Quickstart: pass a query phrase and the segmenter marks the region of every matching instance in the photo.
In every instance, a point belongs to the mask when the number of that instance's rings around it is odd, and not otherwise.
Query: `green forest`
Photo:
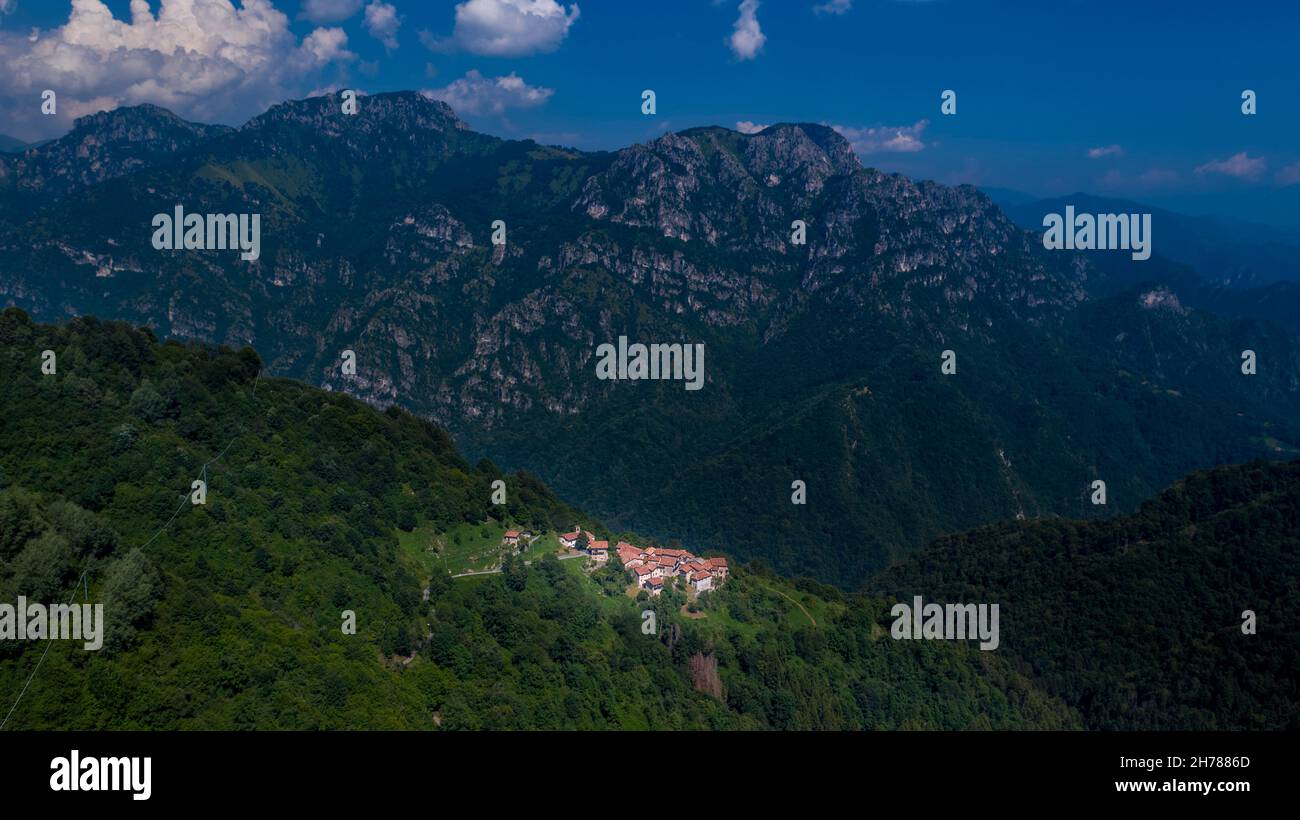
[[[1221,730],[1300,729],[1300,463],[1253,462],[1189,475],[1127,517],[1085,522],[1059,519],[1003,523],[938,539],[923,552],[876,577],[871,585],[883,594],[924,595],[927,599],[1000,603],[1002,649],[1017,660],[1016,668],[1075,709],[1088,727],[1130,730],[1169,729]],[[1254,613],[1254,634],[1244,633],[1245,611]]]
[[[86,317],[47,327],[10,308],[0,322],[0,601],[103,602],[108,623],[104,649],[89,653],[72,641],[0,642],[0,691],[6,712],[31,678],[7,729],[224,729],[331,728],[428,729],[623,728],[686,729],[991,728],[1083,727],[1078,714],[999,656],[965,644],[891,641],[888,598],[850,595],[814,582],[785,580],[759,565],[738,568],[725,586],[690,603],[675,589],[650,602],[629,597],[617,567],[586,573],[578,561],[508,559],[501,573],[454,580],[402,545],[405,532],[507,523],[545,532],[580,524],[605,537],[609,530],[566,505],[526,474],[503,475],[491,462],[467,463],[442,429],[394,407],[381,412],[353,399],[288,380],[262,378],[256,352],[156,340],[148,330]],[[491,483],[500,478],[508,485],[507,504],[491,504]],[[190,503],[192,481],[206,477],[206,504]],[[356,614],[356,635],[342,633],[343,612]],[[54,373],[43,373],[44,351],[54,351]],[[655,631],[643,631],[647,609],[655,612]]]
[[[0,602],[103,602],[107,621],[104,647],[91,653],[73,641],[0,641],[0,707],[7,711],[31,679],[7,729],[756,729],[1299,728],[1300,672],[1300,464],[1255,463],[1192,474],[1131,515],[1089,522],[1055,518],[1005,523],[945,537],[873,578],[863,594],[778,575],[757,561],[737,568],[725,586],[691,599],[675,588],[657,598],[631,597],[621,565],[592,570],[539,549],[533,556],[508,556],[498,573],[454,579],[417,544],[416,533],[490,533],[508,525],[548,534],[578,525],[605,537],[624,537],[562,502],[533,477],[462,459],[444,430],[394,407],[385,411],[290,380],[264,378],[256,352],[156,340],[148,330],[86,317],[48,327],[11,308],[0,321]],[[982,653],[972,641],[892,641],[890,605],[918,594],[930,600],[1000,604],[1001,648]],[[192,481],[207,480],[206,504],[191,504]],[[506,481],[506,504],[492,504],[492,481]],[[1257,634],[1242,634],[1244,610],[1257,615]],[[343,634],[344,611],[355,613],[356,634]]]

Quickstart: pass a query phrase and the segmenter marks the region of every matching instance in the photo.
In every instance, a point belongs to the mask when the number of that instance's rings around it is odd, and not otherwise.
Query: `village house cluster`
[[[699,558],[687,550],[655,547],[641,548],[621,540],[613,547],[625,568],[635,575],[638,585],[652,596],[657,596],[673,578],[680,577],[696,594],[719,587],[728,577],[728,562],[724,557]],[[560,544],[567,549],[576,549],[581,535],[586,544],[586,551],[597,564],[607,562],[611,548],[607,540],[596,539],[592,533],[580,530],[559,535]]]
[[[520,545],[521,541],[527,544],[532,536],[532,532],[513,529],[509,529],[504,534],[502,542],[507,545],[516,546]]]

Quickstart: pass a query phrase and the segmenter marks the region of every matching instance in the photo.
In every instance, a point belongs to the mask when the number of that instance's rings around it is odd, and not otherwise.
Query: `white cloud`
[[[1225,160],[1209,162],[1195,168],[1196,175],[1219,174],[1245,180],[1256,180],[1266,171],[1266,160],[1262,157],[1251,158],[1244,152],[1240,152]]]
[[[16,9],[17,5],[17,0],[0,0],[0,16],[1,16],[13,13]]]
[[[1087,150],[1087,157],[1091,159],[1099,159],[1108,156],[1119,156],[1123,154],[1123,148],[1117,144],[1091,148]]]
[[[758,0],[742,0],[739,6],[739,15],[733,26],[733,32],[729,39],[729,45],[738,60],[746,60],[755,58],[765,43],[767,38],[761,29],[756,13],[759,6]]]
[[[371,36],[378,40],[390,51],[398,48],[396,34],[401,25],[402,19],[397,13],[396,7],[392,4],[378,0],[374,0],[365,7],[364,20],[364,25]]]
[[[306,19],[318,24],[323,23],[338,22],[349,18],[360,10],[364,0],[304,0],[299,16],[300,19]]]
[[[1274,181],[1279,185],[1285,186],[1289,185],[1300,184],[1300,162],[1295,162],[1280,169],[1277,173]]]
[[[829,0],[826,3],[815,6],[813,10],[817,14],[842,15],[848,12],[852,6],[852,0]]]
[[[455,7],[455,26],[451,37],[439,39],[427,31],[420,31],[421,42],[432,51],[463,51],[485,56],[519,56],[554,51],[567,36],[569,30],[581,12],[576,2],[567,8],[554,0],[466,0]]]
[[[317,28],[300,42],[289,29],[289,19],[267,0],[245,0],[238,9],[227,0],[163,0],[155,17],[147,0],[131,0],[131,22],[118,21],[101,0],[75,0],[66,24],[32,38],[0,31],[0,64],[6,67],[5,83],[0,84],[0,120],[6,121],[6,130],[31,138],[51,136],[51,128],[66,128],[72,116],[150,101],[197,120],[236,122],[319,83],[318,73],[329,65],[354,59],[341,28]],[[58,90],[58,117],[43,117],[33,102],[45,88]]]
[[[347,48],[347,35],[340,27],[331,28],[317,28],[303,40],[300,52],[310,65],[321,66],[333,61],[348,61],[356,57]]]
[[[485,77],[476,70],[471,70],[463,77],[442,88],[423,91],[426,96],[447,102],[460,116],[485,114],[502,115],[507,109],[535,107],[544,103],[555,93],[553,89],[531,86],[513,72],[509,75],[494,77]]]
[[[928,120],[923,119],[911,126],[879,126],[867,128],[856,128],[837,125],[830,126],[847,139],[858,154],[866,154],[892,152],[905,153],[922,151],[925,146],[922,140],[923,131],[930,125]]]
[[[332,83],[327,85],[314,88],[307,92],[304,97],[314,97],[334,95],[346,89],[355,91],[358,97],[362,97],[367,96],[367,92],[362,89],[358,88],[353,84],[344,85],[339,83]]]
[[[749,121],[738,121],[736,124],[736,130],[745,134],[755,134],[770,126],[764,124],[760,124]]]

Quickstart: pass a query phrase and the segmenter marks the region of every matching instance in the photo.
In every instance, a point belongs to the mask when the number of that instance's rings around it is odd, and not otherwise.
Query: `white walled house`
[[[631,573],[639,588],[652,590],[651,594],[658,595],[664,588],[673,587],[677,578],[681,577],[689,589],[698,593],[718,588],[726,578],[728,569],[727,559],[720,557],[706,559],[697,557],[688,550],[682,549],[655,547],[641,548],[620,540],[614,547],[625,569]],[[610,547],[608,541],[593,541],[588,547],[588,552],[599,562],[598,554],[603,551],[607,557]],[[579,533],[561,536],[562,540]]]

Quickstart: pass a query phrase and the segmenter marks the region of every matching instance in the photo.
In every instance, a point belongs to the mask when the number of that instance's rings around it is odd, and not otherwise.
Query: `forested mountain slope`
[[[1088,727],[1112,729],[1300,729],[1300,463],[1254,463],[1190,474],[1130,515],[1103,521],[1007,522],[945,537],[872,580],[871,588],[907,600],[918,594],[928,600],[1000,603],[1001,610],[1000,650],[1017,659],[1021,671],[1078,710]],[[1253,613],[1254,634],[1243,634],[1246,610]]]
[[[382,412],[351,398],[288,380],[258,376],[262,363],[253,351],[156,341],[150,332],[89,317],[47,327],[10,308],[0,318],[0,602],[104,602],[109,626],[102,651],[86,651],[71,641],[0,643],[0,694],[6,712],[31,679],[7,729],[418,728],[993,728],[1078,727],[1078,717],[1003,661],[970,645],[895,642],[888,637],[888,602],[746,568],[689,608],[678,591],[646,604],[624,595],[626,581],[613,569],[589,574],[580,561],[507,562],[502,573],[452,580],[402,540],[409,531],[499,520],[541,531],[582,524],[605,536],[610,531],[561,502],[534,478],[464,461],[441,429],[394,407]],[[195,506],[187,495],[197,477],[207,478],[207,503]],[[507,482],[507,504],[490,502],[495,479]],[[341,631],[347,609],[356,614],[356,635]],[[643,632],[645,609],[656,611],[657,630]],[[42,372],[45,350],[55,352],[55,373]]]

